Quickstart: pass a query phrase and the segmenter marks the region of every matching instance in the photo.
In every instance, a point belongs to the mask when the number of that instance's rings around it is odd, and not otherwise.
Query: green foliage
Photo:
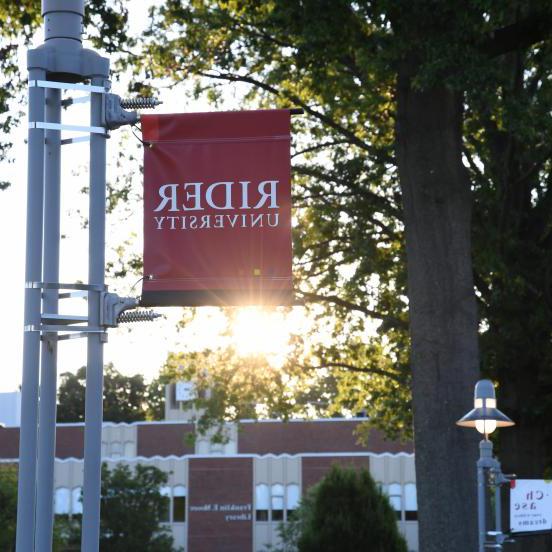
[[[18,484],[18,467],[14,465],[0,465],[0,550],[3,552],[10,552],[15,550],[16,534],[17,508]],[[70,526],[70,520],[57,520],[53,532],[53,548],[54,552],[66,552],[68,543],[75,540],[75,527]],[[81,536],[77,535],[79,545]]]
[[[152,89],[160,79],[170,85],[195,81],[195,92],[223,105],[229,84],[238,84],[243,106],[266,107],[302,106],[306,116],[293,119],[294,188],[297,224],[294,238],[296,283],[312,314],[333,339],[331,347],[318,347],[299,365],[317,374],[311,381],[311,402],[331,404],[332,412],[363,410],[391,435],[411,436],[408,312],[402,206],[395,156],[397,78],[408,60],[414,89],[449,86],[461,91],[464,99],[463,152],[473,191],[473,261],[481,315],[482,370],[500,382],[504,391],[510,381],[517,396],[507,406],[522,426],[543,427],[543,442],[552,443],[546,421],[552,413],[552,318],[551,245],[552,236],[551,151],[548,145],[552,122],[552,48],[550,41],[511,36],[500,45],[495,30],[529,21],[531,32],[550,21],[550,3],[545,0],[496,2],[481,0],[458,7],[458,3],[425,0],[366,2],[339,0],[274,1],[166,0],[151,11],[151,25],[136,46],[124,31],[127,14],[121,1],[105,3],[98,0],[90,4],[88,32],[110,52],[125,44],[120,67],[134,70],[133,90]],[[8,114],[8,103],[20,81],[15,54],[20,36],[27,41],[39,21],[37,2],[0,2],[1,67],[8,86],[0,100],[0,112]],[[3,122],[4,136],[15,123],[17,116]],[[124,264],[113,271],[123,275],[128,268]],[[128,186],[114,194],[126,197]],[[229,402],[217,411],[227,415]],[[138,47],[130,52],[125,43]]]
[[[41,3],[36,0],[0,0],[0,160],[10,160],[9,153],[13,144],[8,134],[22,121],[23,90],[26,84],[25,68],[21,66],[19,56],[23,48],[28,47],[34,34],[43,23],[40,11]],[[126,34],[128,11],[123,0],[92,0],[86,2],[86,10],[84,24],[84,37],[90,39],[95,48],[99,48],[108,52],[115,52],[124,46],[131,47],[134,41]],[[0,180],[0,190],[9,186],[10,182]]]
[[[457,3],[424,0],[369,2],[330,1],[277,2],[197,0],[188,3],[168,0],[152,12],[152,26],[142,39],[142,55],[131,59],[137,81],[146,83],[158,78],[174,83],[196,80],[196,92],[221,105],[229,85],[239,84],[244,107],[303,107],[306,116],[293,119],[294,190],[297,222],[294,240],[296,286],[310,305],[318,301],[325,309],[310,308],[322,328],[332,331],[333,345],[315,350],[309,364],[331,365],[331,375],[316,379],[320,396],[335,393],[336,403],[364,405],[375,423],[394,435],[410,436],[408,310],[402,206],[395,155],[397,75],[411,79],[414,89],[448,86],[462,92],[464,99],[463,156],[473,189],[473,249],[474,273],[481,310],[483,372],[499,380],[507,396],[518,395],[508,404],[511,414],[528,426],[540,425],[552,415],[552,301],[551,257],[552,236],[551,149],[547,146],[552,128],[552,46],[545,31],[551,20],[550,2],[470,2],[458,9]],[[505,35],[494,31],[519,24],[520,32]],[[533,386],[520,385],[529,373]],[[546,428],[542,442],[552,442]],[[411,74],[403,74],[407,61]]]
[[[54,519],[54,524],[53,531],[54,535],[53,542],[53,552],[71,552],[80,550],[81,544],[81,529],[82,521],[81,516],[75,516],[71,517],[64,515],[57,515]]]
[[[18,483],[17,470],[16,466],[2,465],[0,468],[0,525],[1,529],[0,534],[0,549],[7,552],[14,549],[15,542],[17,511],[17,487]]]
[[[216,428],[214,440],[224,440],[224,422],[270,416],[285,419],[300,410],[301,400],[301,388],[299,384],[292,393],[289,383],[290,374],[285,370],[271,366],[263,355],[240,356],[231,347],[187,353],[170,353],[158,377],[150,385],[149,394],[152,398],[149,404],[148,418],[160,420],[163,416],[165,384],[180,381],[192,381],[195,385],[196,397],[189,406],[197,412],[196,430],[202,435],[212,428]]]
[[[191,381],[195,385],[196,397],[188,407],[193,409],[197,417],[196,430],[203,435],[215,426],[215,439],[223,439],[225,422],[269,417],[287,420],[292,417],[339,416],[354,414],[367,414],[369,419],[359,430],[357,438],[366,443],[371,428],[376,427],[386,430],[389,436],[400,437],[410,434],[410,414],[404,367],[403,371],[397,370],[373,339],[367,343],[349,343],[350,350],[354,350],[357,362],[362,358],[361,367],[346,365],[328,346],[318,349],[311,345],[316,342],[316,336],[292,336],[292,351],[282,365],[273,363],[271,358],[261,354],[239,354],[233,346],[222,346],[216,349],[191,352],[171,352],[158,376],[148,387],[148,419],[164,419],[165,384],[181,381]],[[399,350],[396,358],[405,363],[406,353]],[[305,342],[310,344],[310,352],[305,354]],[[233,326],[230,316],[228,330]]]
[[[333,465],[329,473],[316,485],[307,492],[294,516],[293,520],[280,526],[280,534],[283,545],[277,552],[359,552],[363,551],[378,552],[407,552],[406,544],[398,529],[395,513],[387,498],[376,485],[367,470],[356,470],[352,468],[341,468],[337,465]]]
[[[102,467],[100,525],[100,551],[105,552],[174,552],[173,539],[168,529],[162,522],[166,507],[166,498],[160,494],[160,487],[167,483],[167,474],[156,467],[138,464],[132,470],[128,465],[118,464],[110,470],[105,462]],[[80,549],[81,529],[81,517],[69,519],[65,516],[57,516],[55,530],[60,543],[53,548],[58,552]]]
[[[410,381],[408,349],[406,286],[400,200],[393,150],[393,72],[389,63],[393,39],[383,23],[363,21],[364,15],[351,10],[348,1],[321,6],[319,2],[237,2],[167,2],[153,14],[153,25],[144,38],[143,56],[135,60],[136,79],[165,78],[177,82],[197,78],[197,92],[208,89],[215,101],[227,82],[245,83],[244,105],[267,107],[302,106],[307,116],[293,119],[294,197],[298,221],[294,238],[296,288],[307,301],[307,307],[333,342],[312,348],[310,336],[305,337],[292,361],[298,360],[304,386],[310,379],[312,412],[335,415],[365,411],[373,423],[393,437],[411,437]],[[334,40],[346,27],[347,39]]]
[[[147,387],[142,375],[126,376],[117,371],[112,364],[107,364],[104,370],[104,393],[103,398],[104,420],[114,422],[131,422],[144,420],[148,397],[146,391]],[[74,374],[68,372],[62,374],[58,395],[57,422],[75,422],[84,421],[85,388],[86,376],[86,368],[82,367]]]
[[[133,472],[129,466],[118,464],[110,471],[104,463],[102,467],[100,542],[101,552],[171,552],[173,539],[168,530],[160,523],[166,508],[166,500],[160,493],[160,487],[167,483],[167,475],[156,467],[137,464]]]
[[[552,433],[548,424],[541,423],[552,415],[552,344],[550,329],[552,325],[552,259],[550,252],[552,245],[552,222],[551,149],[545,145],[552,130],[552,88],[549,83],[552,70],[552,44],[548,41],[531,49],[506,56],[496,63],[493,74],[486,79],[477,90],[470,90],[469,101],[474,108],[465,114],[465,155],[471,171],[477,209],[474,213],[474,264],[482,321],[482,364],[484,372],[500,382],[499,401],[521,427],[541,426],[547,461],[552,465]]]

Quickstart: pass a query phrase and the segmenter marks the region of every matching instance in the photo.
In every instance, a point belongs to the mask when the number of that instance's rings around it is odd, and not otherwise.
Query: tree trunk
[[[468,175],[462,163],[462,96],[443,87],[436,87],[423,91],[413,90],[410,78],[415,65],[405,63],[399,72],[398,89],[397,150],[399,174],[402,191],[406,237],[413,381],[412,385],[417,482],[419,505],[419,536],[421,552],[475,552],[477,548],[476,470],[478,434],[474,430],[460,429],[454,423],[473,406],[473,389],[479,375],[478,318],[473,284],[470,235],[472,202]]]

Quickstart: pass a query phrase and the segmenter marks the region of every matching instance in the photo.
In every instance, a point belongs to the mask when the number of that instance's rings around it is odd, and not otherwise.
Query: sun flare
[[[232,328],[232,340],[238,353],[242,355],[258,354],[275,355],[285,355],[289,345],[291,329],[288,318],[283,312],[255,307],[244,307],[236,314]]]

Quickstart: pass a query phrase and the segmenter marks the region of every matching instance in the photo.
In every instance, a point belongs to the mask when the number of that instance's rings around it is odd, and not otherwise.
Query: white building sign
[[[552,481],[538,480],[522,480],[512,480],[510,492],[510,528],[512,533],[517,532],[552,531]]]
[[[176,401],[190,401],[195,398],[194,387],[193,382],[176,382]]]
[[[247,521],[252,521],[252,504],[216,504],[189,505],[189,512],[216,513],[222,513],[224,517],[224,522]]]

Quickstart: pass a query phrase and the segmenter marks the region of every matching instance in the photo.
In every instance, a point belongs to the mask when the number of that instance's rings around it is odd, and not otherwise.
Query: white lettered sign
[[[205,503],[205,504],[189,506],[189,510],[192,512],[211,513],[222,513],[224,517],[224,522],[247,521],[252,521],[252,504],[231,504]]]
[[[512,533],[517,532],[552,531],[552,481],[544,480],[521,480],[512,480],[510,492],[510,529]]]
[[[195,387],[193,382],[176,382],[176,401],[192,401],[195,397]]]

